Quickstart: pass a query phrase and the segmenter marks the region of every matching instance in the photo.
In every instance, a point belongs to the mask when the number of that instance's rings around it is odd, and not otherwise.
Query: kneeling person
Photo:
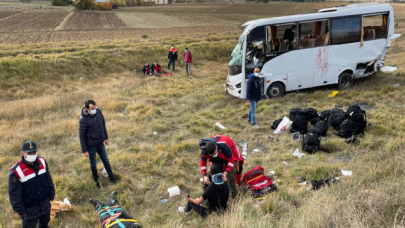
[[[106,204],[103,203],[91,198],[89,200],[91,204],[95,207],[95,212],[98,214],[99,220],[103,228],[142,228],[142,226],[134,219],[125,212],[118,204],[117,200],[115,199],[116,191],[111,194],[110,198]]]
[[[190,196],[187,198],[188,202],[184,212],[190,212],[192,209],[198,213],[205,219],[210,213],[215,212],[224,212],[227,208],[227,204],[229,196],[229,187],[228,183],[224,182],[222,173],[222,169],[221,165],[217,163],[213,163],[210,170],[210,173],[212,177],[212,183],[208,185],[201,197],[194,199]],[[201,205],[205,200],[208,200],[208,208]]]

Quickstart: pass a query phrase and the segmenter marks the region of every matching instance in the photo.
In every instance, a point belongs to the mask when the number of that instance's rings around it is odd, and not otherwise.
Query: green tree
[[[77,0],[74,5],[75,8],[79,10],[94,10],[98,9],[98,5],[93,1],[95,0]]]

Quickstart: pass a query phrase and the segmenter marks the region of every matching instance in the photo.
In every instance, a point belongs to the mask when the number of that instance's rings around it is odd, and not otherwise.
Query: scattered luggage
[[[317,133],[321,136],[325,136],[324,137],[327,135],[327,131],[329,126],[327,122],[325,121],[327,120],[320,120],[316,122],[316,123],[311,130]]]
[[[304,136],[302,147],[303,150],[309,153],[315,153],[319,150],[320,144],[320,137],[317,132],[311,130],[306,134]]]
[[[304,110],[305,115],[308,120],[314,119],[314,118],[318,117],[318,114],[316,109],[312,108],[308,108]]]
[[[281,123],[282,119],[282,118],[279,119],[274,121],[272,125],[271,124],[271,129],[277,129],[278,125]]]
[[[289,131],[293,133],[295,132],[299,132],[302,134],[303,134],[307,133],[308,123],[308,119],[307,119],[305,111],[299,108],[292,108],[291,110],[290,108],[290,112],[289,116],[291,121],[293,121],[291,130]]]
[[[345,120],[345,114],[343,110],[338,108],[335,108],[330,110],[328,118],[328,123],[334,130],[338,131],[340,128],[341,123]]]
[[[270,177],[268,177],[264,175],[264,170],[262,166],[257,166],[246,173],[243,177],[242,181],[244,185],[249,191],[252,197],[254,198],[258,198],[262,197],[267,194],[273,192],[277,190],[277,186],[274,184]]]

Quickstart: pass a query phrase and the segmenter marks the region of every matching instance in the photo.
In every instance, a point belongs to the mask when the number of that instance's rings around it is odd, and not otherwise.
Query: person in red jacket
[[[190,51],[189,52],[188,47],[185,47],[185,52],[183,53],[183,57],[186,70],[187,77],[188,76],[192,76],[191,67],[192,59],[192,55]]]
[[[240,183],[244,160],[237,146],[232,139],[227,136],[223,135],[218,135],[213,137],[207,142],[202,150],[200,161],[200,165],[201,173],[203,177],[205,184],[210,184],[209,178],[207,174],[207,162],[214,163],[220,163],[224,167],[223,172],[223,177],[224,181],[229,183],[231,194],[234,199],[237,194],[237,185],[239,188],[239,183]]]

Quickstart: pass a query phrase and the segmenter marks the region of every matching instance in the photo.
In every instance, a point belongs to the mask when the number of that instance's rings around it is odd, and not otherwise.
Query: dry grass
[[[341,92],[333,99],[326,97],[334,87],[320,88],[287,94],[283,99],[261,101],[258,107],[258,124],[262,126],[261,130],[253,131],[244,118],[249,106],[245,101],[236,99],[223,92],[224,77],[227,73],[227,58],[236,42],[236,37],[223,32],[219,39],[213,34],[197,37],[172,38],[164,41],[125,39],[113,43],[100,41],[83,44],[78,42],[45,44],[2,45],[0,56],[1,77],[0,110],[0,206],[3,210],[0,216],[0,227],[20,227],[19,219],[9,205],[7,191],[7,170],[17,161],[22,141],[29,139],[38,142],[39,154],[47,158],[56,187],[56,200],[69,197],[74,206],[73,211],[60,213],[51,223],[51,227],[97,227],[98,223],[93,210],[87,201],[89,197],[105,199],[113,189],[119,191],[119,200],[124,208],[146,227],[334,227],[403,227],[405,217],[404,139],[405,133],[403,86],[394,87],[395,82],[405,85],[404,56],[404,43],[401,39],[388,56],[387,64],[401,67],[396,73],[382,74],[357,82],[353,89]],[[262,165],[266,172],[274,170],[279,191],[260,202],[254,201],[245,193],[230,204],[229,211],[223,216],[213,215],[205,222],[194,213],[187,217],[177,212],[177,207],[186,203],[185,196],[201,194],[198,160],[198,138],[219,134],[227,134],[237,142],[248,141],[250,150],[260,142],[266,147],[267,153],[249,154],[244,167],[246,171],[257,165]],[[377,107],[367,112],[369,125],[365,137],[350,146],[329,132],[321,144],[328,151],[306,156],[299,160],[291,155],[297,145],[292,142],[289,134],[281,136],[279,143],[268,139],[272,121],[288,114],[289,109],[295,107],[314,107],[320,111],[339,105],[348,105],[355,103],[366,103]],[[83,101],[93,98],[105,115],[111,143],[107,148],[113,169],[122,180],[115,186],[102,176],[102,189],[98,191],[92,183],[88,160],[81,155],[78,137],[78,120]],[[196,60],[192,67],[194,78],[188,78],[180,67],[171,77],[143,77],[132,69],[140,70],[143,61],[159,60],[164,67],[167,45],[174,41],[179,48],[188,45]],[[340,175],[340,169],[353,170],[353,177],[342,177],[338,184],[316,191],[307,191],[305,186],[297,185],[301,176],[311,180]],[[159,200],[168,196],[166,190],[175,185],[181,187],[182,197],[173,198],[163,205]],[[216,121],[228,128],[224,132],[214,126]],[[352,161],[342,159],[338,156],[352,156]],[[102,170],[100,162],[97,169]]]

